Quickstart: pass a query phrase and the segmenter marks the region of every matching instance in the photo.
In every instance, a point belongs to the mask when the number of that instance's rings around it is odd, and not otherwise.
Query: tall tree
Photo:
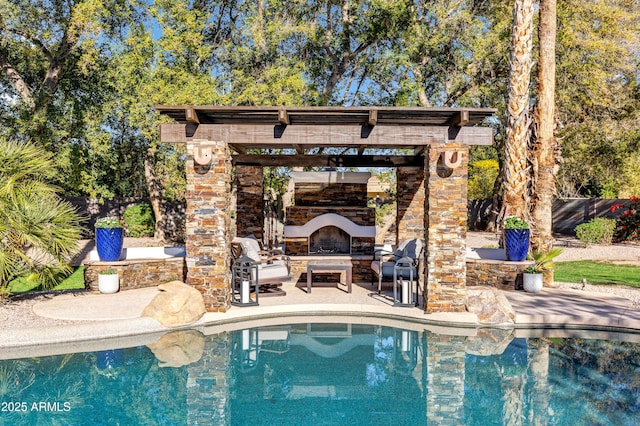
[[[527,147],[531,120],[529,116],[529,88],[532,63],[533,22],[534,10],[532,0],[515,0],[513,11],[513,25],[511,47],[509,82],[507,104],[507,122],[505,148],[504,177],[504,184],[503,215],[513,215],[525,219],[529,219]]]
[[[533,219],[532,238],[532,250],[542,252],[549,252],[553,247],[552,224],[552,204],[556,193],[555,186],[555,178],[558,168],[557,162],[559,150],[558,142],[554,136],[555,114],[555,84],[556,0],[540,0],[538,38],[539,36],[539,48],[537,90],[534,118],[535,122],[532,152],[533,204],[532,215]]]
[[[106,41],[120,29],[125,19],[131,15],[132,11],[127,0],[40,1],[34,0],[0,0],[0,67],[2,71],[0,86],[8,97],[13,98],[14,113],[21,113],[26,117],[31,136],[41,136],[49,120],[55,121],[52,105],[57,92],[64,79],[75,79],[75,85],[86,85],[88,77],[95,76]]]

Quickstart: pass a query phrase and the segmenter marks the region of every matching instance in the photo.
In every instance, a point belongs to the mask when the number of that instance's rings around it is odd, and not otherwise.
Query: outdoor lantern
[[[399,306],[417,306],[418,302],[417,298],[418,294],[418,285],[417,274],[414,274],[415,268],[413,265],[413,260],[409,257],[403,257],[396,262],[394,269],[394,275],[393,279],[394,287],[393,291],[394,305]],[[415,300],[413,290],[414,282],[416,287]]]
[[[258,295],[259,291],[258,284],[258,265],[249,257],[244,256],[234,261],[232,268],[232,304],[238,306],[245,306],[258,305]],[[255,300],[252,300],[251,293],[252,287],[254,290]]]
[[[409,373],[417,366],[417,349],[419,341],[417,332],[410,330],[396,330],[395,343],[395,364],[399,371]]]
[[[245,371],[253,369],[257,364],[258,360],[259,346],[258,329],[244,329],[240,331],[240,339],[239,352],[238,361],[240,370]]]

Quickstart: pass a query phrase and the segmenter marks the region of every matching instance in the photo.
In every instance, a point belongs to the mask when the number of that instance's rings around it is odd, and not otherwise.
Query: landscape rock
[[[154,343],[147,345],[159,361],[159,367],[172,367],[177,368],[199,361],[204,352],[205,338],[203,334],[195,330],[186,330],[169,333],[164,335]]]
[[[471,336],[466,339],[465,346],[465,352],[472,355],[483,356],[498,355],[502,354],[507,347],[515,337],[515,330],[513,327],[505,328],[490,327],[492,328],[483,328],[479,329],[476,336]]]
[[[198,290],[179,281],[171,281],[171,282],[159,285],[158,288],[159,292],[145,308],[142,313],[142,317],[152,317],[166,327],[175,327],[190,324],[200,319],[206,311],[203,297]]]
[[[515,324],[515,313],[511,305],[505,296],[496,288],[483,286],[472,286],[467,288],[467,298],[466,303],[467,311],[476,314],[480,324],[500,325]]]

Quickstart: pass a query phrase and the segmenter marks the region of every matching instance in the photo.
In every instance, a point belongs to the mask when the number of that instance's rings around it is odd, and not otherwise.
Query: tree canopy
[[[495,151],[477,148],[471,161],[492,158],[503,164],[512,1],[443,0],[435,2],[412,0],[322,0],[318,2],[269,0],[250,1],[140,0],[0,0],[0,133],[21,140],[29,140],[55,155],[56,181],[67,194],[106,198],[118,195],[150,195],[157,199],[179,200],[185,194],[181,147],[157,144],[157,125],[161,119],[153,110],[155,104],[476,106],[497,108]],[[634,172],[640,160],[638,61],[640,37],[640,3],[636,0],[562,0],[558,2],[556,129],[563,152],[557,187],[560,196],[623,196],[640,191]],[[156,204],[153,212],[161,214],[162,204]],[[535,106],[535,92],[530,92]]]

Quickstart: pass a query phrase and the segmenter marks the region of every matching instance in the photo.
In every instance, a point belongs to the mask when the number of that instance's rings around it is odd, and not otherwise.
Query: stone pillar
[[[396,237],[397,235],[396,243],[399,244],[403,241],[413,238],[424,239],[424,212],[425,200],[424,169],[417,167],[406,167],[402,168],[397,168],[396,174],[397,196],[397,213],[396,220],[397,230]]]
[[[466,244],[467,210],[467,182],[468,148],[460,144],[441,144],[429,146],[425,153],[425,168],[426,194],[424,208],[424,216],[426,233],[425,268],[426,313],[445,312],[464,312],[466,295]],[[451,166],[447,166],[447,161]]]
[[[226,425],[231,423],[230,408],[231,398],[230,394],[231,372],[230,360],[231,356],[230,333],[222,333],[208,337],[203,355],[199,361],[188,366],[187,391],[187,425]]]
[[[263,168],[260,166],[238,165],[235,168],[236,172],[237,194],[236,221],[237,236],[244,237],[248,235],[253,234],[259,241],[263,240],[264,221],[263,204]]]
[[[427,380],[426,423],[441,425],[464,425],[464,404],[465,366],[466,354],[464,349],[465,337],[457,336],[440,335],[426,331],[427,352]]]
[[[229,148],[225,142],[199,141],[187,142],[186,175],[187,179],[186,204],[186,244],[187,284],[192,285],[203,294],[207,312],[226,311],[230,305],[230,214],[230,197],[231,165]],[[194,149],[211,148],[211,161],[205,165],[195,164],[193,156]]]

